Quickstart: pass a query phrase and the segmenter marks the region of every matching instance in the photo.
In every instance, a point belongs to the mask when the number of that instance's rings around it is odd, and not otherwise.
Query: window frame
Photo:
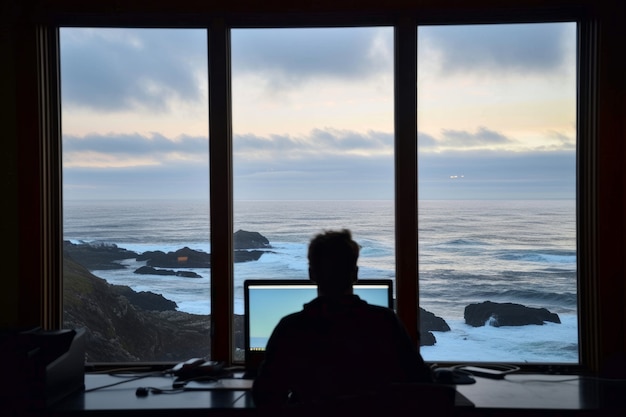
[[[397,312],[413,339],[417,342],[419,318],[419,280],[417,198],[417,30],[420,25],[443,24],[577,22],[578,32],[577,185],[577,245],[579,314],[579,365],[566,368],[598,369],[600,363],[598,296],[598,283],[592,279],[598,273],[597,254],[597,131],[598,23],[577,9],[571,10],[494,13],[453,13],[355,14],[351,13],[323,14],[232,14],[155,16],[151,15],[51,15],[38,25],[36,38],[39,117],[39,141],[41,236],[40,249],[42,256],[38,281],[41,295],[40,320],[44,328],[59,328],[62,324],[62,196],[60,112],[59,28],[77,26],[106,27],[206,28],[208,36],[209,78],[209,138],[210,194],[212,264],[211,279],[212,359],[232,363],[233,307],[233,225],[232,114],[230,90],[230,29],[256,27],[319,27],[394,26],[394,80],[395,159],[394,163],[396,268]]]

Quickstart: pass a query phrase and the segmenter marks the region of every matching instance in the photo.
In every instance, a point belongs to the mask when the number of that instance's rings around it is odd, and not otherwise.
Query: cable
[[[129,382],[135,381],[141,379],[152,376],[160,376],[164,375],[167,371],[160,371],[158,372],[153,372],[144,374],[134,377],[113,383],[101,386],[88,389],[84,391],[85,393],[94,391],[110,387],[115,386]],[[121,376],[119,375],[109,374],[112,376]]]
[[[141,397],[146,397],[149,393],[156,394],[174,394],[181,393],[185,391],[184,389],[179,389],[175,388],[171,389],[166,389],[154,387],[138,387],[136,390],[136,396]]]

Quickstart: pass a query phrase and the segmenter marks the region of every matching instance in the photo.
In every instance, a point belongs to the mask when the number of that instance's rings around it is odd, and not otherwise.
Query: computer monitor
[[[263,359],[266,345],[271,333],[282,317],[295,312],[301,311],[304,305],[317,297],[317,287],[315,283],[305,279],[299,280],[259,279],[261,280],[245,280],[244,285],[245,323],[244,329],[246,370],[248,375],[254,374],[260,363]],[[370,304],[393,308],[393,288],[391,279],[363,279],[356,282],[353,286],[354,293]]]

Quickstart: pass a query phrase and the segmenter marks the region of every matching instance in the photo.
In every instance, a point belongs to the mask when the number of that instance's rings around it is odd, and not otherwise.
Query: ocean
[[[420,305],[448,322],[452,330],[448,332],[434,332],[437,342],[434,346],[422,347],[421,353],[427,361],[562,363],[578,363],[577,278],[575,200],[537,200],[525,201],[489,200],[471,201],[447,200],[443,201],[421,201],[418,210],[419,229]],[[235,313],[243,314],[243,282],[247,279],[272,278],[307,278],[307,244],[314,235],[327,229],[348,228],[362,248],[359,260],[359,277],[364,278],[395,278],[394,210],[393,201],[235,201],[234,230],[256,231],[268,238],[272,247],[258,261],[235,264]],[[185,247],[210,252],[208,202],[196,201],[64,201],[64,239],[76,242],[107,242],[139,253],[150,250],[172,251]],[[124,260],[125,270],[91,271],[112,284],[128,285],[136,291],[152,291],[176,302],[180,311],[198,314],[210,314],[210,269],[191,269],[203,277],[198,279],[161,276],[137,275],[132,272],[144,263]],[[488,301],[511,302],[534,307],[543,307],[559,315],[562,323],[513,327],[471,327],[464,323],[463,314],[466,304]]]

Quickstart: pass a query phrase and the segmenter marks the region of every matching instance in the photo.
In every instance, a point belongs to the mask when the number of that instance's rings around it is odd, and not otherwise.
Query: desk
[[[547,415],[575,414],[586,415],[626,415],[626,380],[614,381],[568,375],[516,374],[509,374],[502,380],[498,380],[476,377],[477,384],[457,386],[457,390],[473,402],[478,409],[496,414],[496,411],[514,411],[520,414],[537,415],[537,411]]]
[[[588,415],[592,416],[601,415],[619,416],[626,415],[626,381],[610,381],[566,375],[512,374],[502,381],[476,377],[476,384],[457,386],[457,391],[474,403],[475,408],[457,407],[457,415]],[[150,394],[145,397],[136,397],[135,392],[137,387],[153,387],[163,389],[171,389],[172,379],[168,377],[148,377],[95,391],[77,394],[59,403],[50,410],[51,415],[152,415],[206,415],[209,410],[211,415],[254,415],[254,405],[249,391],[234,390],[191,391],[168,394]],[[90,389],[116,382],[119,378],[106,375],[86,375],[86,388]]]
[[[173,378],[167,377],[154,376],[135,380],[131,380],[122,384],[94,391],[76,394],[59,403],[51,410],[53,414],[61,415],[74,414],[110,414],[118,416],[122,413],[136,415],[147,413],[154,416],[156,412],[169,415],[196,414],[200,411],[210,410],[227,412],[231,414],[235,410],[252,410],[255,406],[248,391],[240,390],[177,391],[173,392],[167,391],[160,394],[152,394],[142,397],[136,395],[136,388],[141,387],[148,387],[166,390],[172,389]],[[85,385],[87,390],[103,386],[120,381],[120,377],[114,377],[107,375],[89,375],[85,375]]]

